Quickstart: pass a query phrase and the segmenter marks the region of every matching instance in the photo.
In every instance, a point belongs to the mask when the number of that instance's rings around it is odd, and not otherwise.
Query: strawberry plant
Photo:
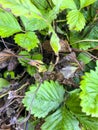
[[[0,111],[2,116],[1,129],[5,129],[6,128],[5,124],[12,127],[13,129],[32,129],[36,130],[37,125],[41,130],[93,130],[98,129],[98,99],[97,84],[98,75],[98,60],[97,56],[98,42],[98,0],[59,0],[14,0],[0,0],[0,35],[1,39],[0,41],[3,45],[3,48],[1,45],[0,60],[0,67],[1,71],[0,80],[0,94],[1,92],[0,98],[4,102],[0,105],[2,106]],[[12,77],[8,77],[5,75],[10,73]],[[7,114],[6,123],[4,118]],[[7,42],[6,40],[10,41],[10,38],[12,43]],[[27,127],[24,123],[28,123],[28,128]],[[8,108],[4,113],[4,108]],[[7,98],[7,102],[3,105],[5,101]],[[12,108],[14,110],[11,112]]]

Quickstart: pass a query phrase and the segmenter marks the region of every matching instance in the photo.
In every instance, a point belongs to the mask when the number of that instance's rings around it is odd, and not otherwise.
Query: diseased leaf
[[[52,48],[56,54],[58,53],[61,47],[60,46],[59,39],[56,33],[54,31],[51,37],[50,44]]]
[[[20,32],[21,30],[21,28],[17,21],[17,20],[12,14],[1,9],[0,10],[0,36],[4,38],[7,37],[11,36],[12,35],[17,32]]]
[[[23,33],[15,35],[14,39],[17,44],[27,50],[30,51],[30,50],[36,48],[34,47],[38,47],[39,40],[38,39],[35,33],[33,32],[26,32],[24,35]]]
[[[83,114],[82,109],[80,105],[80,100],[79,96],[80,92],[80,89],[76,89],[76,90],[70,92],[69,98],[66,100],[66,104],[70,111],[73,112],[73,113],[80,123],[85,129],[92,130],[97,130],[98,128],[98,118],[93,118],[95,117],[87,116],[84,112]]]
[[[95,63],[97,64],[96,69],[95,71],[91,70],[90,73],[85,73],[85,75],[81,78],[83,78],[81,82],[79,83],[81,84],[80,87],[82,91],[81,91],[80,95],[81,103],[82,111],[86,113],[88,115],[90,115],[94,117],[98,117],[98,61]]]
[[[78,67],[73,66],[69,65],[61,69],[60,70],[60,71],[63,75],[65,79],[68,79],[74,77],[74,75],[76,71],[78,68]]]
[[[69,29],[72,30],[80,31],[84,28],[85,24],[85,19],[82,13],[78,10],[73,10],[69,12],[67,16],[67,24],[69,24]]]
[[[42,126],[42,130],[80,130],[79,125],[79,123],[77,119],[64,107],[63,107],[59,109],[55,112],[49,116],[44,120],[46,121]]]
[[[80,0],[80,4],[81,8],[83,8],[95,2],[97,0]]]
[[[37,88],[36,85],[31,85],[30,87],[30,91],[26,92],[26,94],[23,100],[23,103],[26,108],[26,110],[29,110],[27,111],[31,110],[31,114],[34,114],[34,116],[40,118],[40,117],[44,117],[51,111],[56,109],[60,104],[63,100],[64,92],[64,88],[56,82],[50,81],[51,82],[45,81],[44,81],[43,85],[42,83],[38,91],[37,92],[37,93],[35,92]],[[32,101],[33,97],[34,99],[32,103]],[[34,96],[34,94],[35,95],[35,99]],[[35,94],[36,93],[36,96]]]
[[[40,17],[41,14],[39,10],[35,7],[31,1],[32,0],[21,0],[23,1],[19,0],[0,0],[0,4],[6,9],[6,8],[11,9],[12,13],[17,16],[21,16],[34,17]]]

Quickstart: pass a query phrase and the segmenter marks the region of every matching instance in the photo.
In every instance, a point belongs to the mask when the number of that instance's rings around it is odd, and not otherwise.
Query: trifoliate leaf
[[[95,72],[94,70],[89,71],[91,72],[89,73],[85,73],[85,75],[84,75],[82,80],[80,84],[81,84],[80,87],[82,91],[81,91],[80,95],[82,110],[84,112],[88,115],[90,115],[94,117],[98,117],[98,61],[96,62],[97,64]]]
[[[80,125],[82,125],[85,129],[92,130],[97,130],[98,128],[98,118],[93,118],[95,117],[87,116],[84,112],[83,114],[82,109],[80,105],[80,100],[79,96],[80,92],[80,89],[76,89],[76,90],[70,92],[69,98],[66,100],[66,104],[70,111],[73,112],[73,113],[80,123]]]
[[[50,44],[52,48],[56,54],[58,53],[61,47],[60,46],[59,39],[57,35],[55,35],[57,34],[53,32],[50,42]]]
[[[30,31],[41,30],[45,29],[48,25],[47,24],[44,20],[40,19],[40,20],[36,18],[27,18],[23,16],[22,15],[21,19],[24,25],[26,31]]]
[[[49,116],[44,120],[46,121],[42,126],[42,130],[80,130],[79,125],[79,123],[77,119],[64,107],[61,108],[56,111],[56,112]]]
[[[80,4],[81,8],[83,8],[95,2],[97,0],[80,0]]]
[[[32,4],[31,0],[21,0],[23,1],[17,0],[12,1],[14,0],[0,0],[0,4],[6,9],[6,8],[11,9],[12,13],[15,15],[20,16],[24,16],[24,15],[28,17],[36,17],[40,18],[41,14],[39,10]]]
[[[17,44],[27,50],[30,51],[30,50],[36,48],[34,47],[38,47],[39,40],[38,39],[35,33],[33,32],[26,32],[24,35],[23,33],[15,35],[14,39]]]
[[[17,32],[20,32],[21,30],[21,28],[17,21],[17,20],[12,14],[1,9],[0,10],[0,36],[4,38],[7,37],[11,36],[12,35]]]
[[[72,30],[80,31],[84,28],[85,24],[85,19],[82,13],[78,10],[73,10],[69,12],[67,16],[67,24],[69,24],[69,29]]]
[[[8,87],[10,84],[8,81],[2,78],[0,78],[0,89],[1,91],[3,87]]]
[[[76,4],[75,6],[74,0],[67,0],[69,1],[66,0],[62,0],[60,7],[61,10],[68,9],[66,8],[73,9],[77,9]],[[60,0],[52,0],[55,5],[59,4]]]
[[[39,118],[41,117],[45,117],[50,111],[54,110],[60,105],[63,100],[64,92],[64,88],[57,82],[49,81],[51,82],[45,81],[43,82],[45,83],[42,83],[38,91],[36,92],[37,87],[35,86],[37,85],[31,85],[30,87],[30,91],[26,92],[26,94],[23,100],[23,103],[26,108],[26,110],[29,110],[27,111],[31,110],[31,114],[34,114],[34,116]],[[33,97],[35,96],[35,98]],[[33,99],[34,98],[34,101]]]

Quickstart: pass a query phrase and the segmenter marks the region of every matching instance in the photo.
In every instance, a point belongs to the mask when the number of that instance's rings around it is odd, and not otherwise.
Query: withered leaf
[[[14,56],[14,53],[9,49],[4,49],[4,50],[0,52],[0,69],[1,69],[5,68],[8,64],[9,61],[12,56]]]

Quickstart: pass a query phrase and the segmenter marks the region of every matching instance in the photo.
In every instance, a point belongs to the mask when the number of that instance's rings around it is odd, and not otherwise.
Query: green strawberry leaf
[[[37,93],[36,94],[36,89],[37,89],[36,85],[32,85],[31,84],[30,89],[27,93],[26,91],[26,94],[23,100],[23,103],[26,108],[26,110],[29,110],[27,111],[31,110],[31,114],[34,114],[34,116],[40,118],[40,117],[44,117],[51,111],[56,109],[60,104],[61,102],[62,104],[64,93],[64,88],[56,82],[50,81],[51,82],[46,81],[45,80],[43,84],[41,84],[41,85]],[[32,103],[32,101],[33,97],[34,99]],[[35,94],[35,99],[34,97]]]
[[[55,112],[49,116],[44,120],[46,121],[42,126],[42,130],[80,130],[79,126],[79,122],[78,121],[66,108],[67,107],[62,107]]]
[[[8,37],[14,34],[15,33],[22,31],[21,30],[21,28],[17,21],[17,20],[12,14],[1,9],[0,10],[0,36],[4,38],[7,37]]]
[[[39,40],[38,39],[35,33],[33,32],[26,32],[24,35],[23,33],[15,35],[14,39],[17,44],[23,48],[29,51],[32,49],[35,49],[33,48],[38,47]]]
[[[85,24],[85,19],[82,13],[78,10],[72,10],[71,12],[70,10],[67,16],[67,24],[69,25],[69,29],[72,30],[80,31],[84,28]]]

